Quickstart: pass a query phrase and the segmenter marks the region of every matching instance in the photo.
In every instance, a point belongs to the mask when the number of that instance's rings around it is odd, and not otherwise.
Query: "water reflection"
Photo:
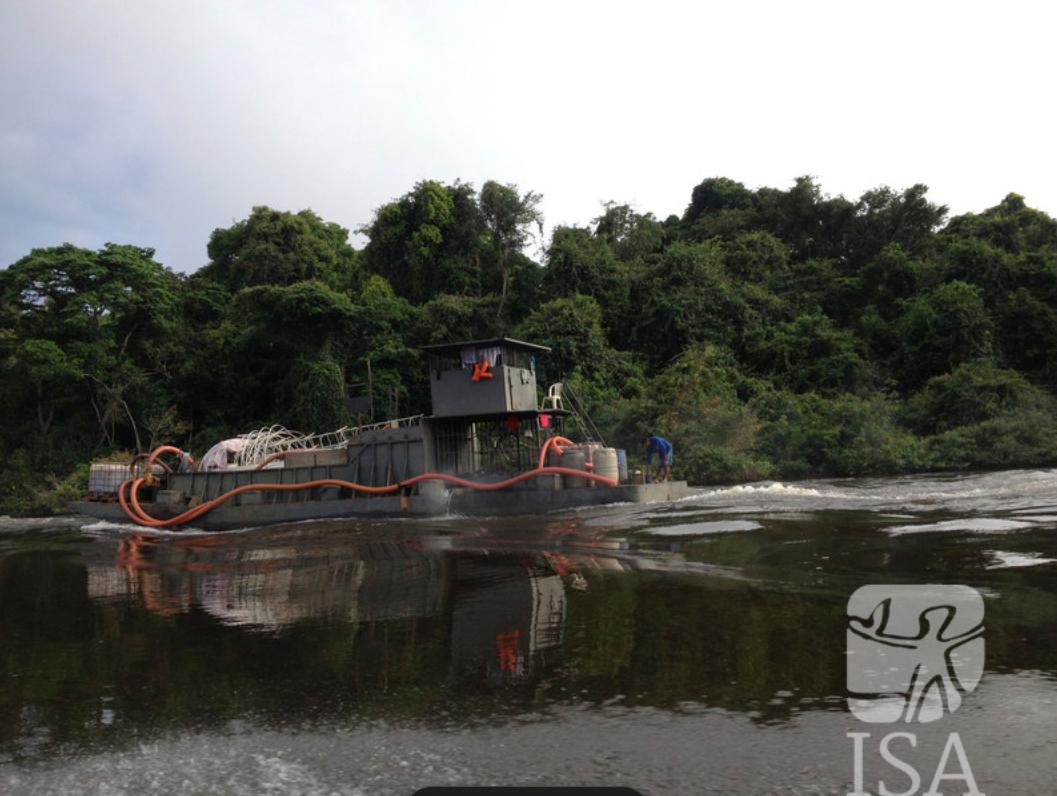
[[[183,541],[136,532],[118,540],[116,554],[111,558],[110,544],[103,540],[84,553],[83,559],[87,575],[87,596],[94,600],[128,600],[161,615],[185,613],[195,606],[223,623],[273,631],[308,618],[353,622],[366,622],[440,614],[446,576],[444,558],[431,552],[388,541],[349,542],[336,538],[330,546],[309,535],[263,534],[259,537],[195,536]]]
[[[1007,534],[943,525],[958,518],[962,527],[982,518],[970,510],[922,509],[885,498],[884,512],[820,507],[822,488],[797,491],[772,489],[766,502],[730,506],[728,493],[672,507],[620,507],[556,519],[414,523],[318,523],[216,535],[159,535],[114,528],[7,537],[0,550],[0,758],[35,759],[66,749],[121,747],[166,731],[221,731],[245,719],[281,729],[322,723],[360,730],[376,721],[445,730],[588,707],[596,711],[653,710],[688,716],[721,709],[759,725],[793,726],[805,715],[844,711],[844,609],[847,596],[864,582],[969,582],[988,596],[987,672],[1021,672],[1047,688],[1057,674],[1057,596],[1051,571],[1057,545],[1043,521]],[[1002,522],[1023,508],[1020,498],[1005,509],[988,504],[986,518]],[[841,484],[845,504],[874,497]],[[911,525],[923,531],[891,533]]]
[[[439,620],[448,628],[449,680],[501,684],[526,680],[556,657],[548,653],[560,647],[566,614],[566,593],[563,575],[576,587],[582,588],[581,562],[547,553],[497,551],[486,556],[451,548],[445,537],[399,542],[382,539],[362,539],[315,529],[271,532],[233,537],[196,537],[186,540],[163,539],[135,533],[118,541],[113,560],[107,544],[97,544],[83,554],[89,600],[135,604],[162,617],[200,610],[222,624],[275,634],[299,624],[344,625],[374,633],[376,626],[410,621],[417,635],[417,620]]]

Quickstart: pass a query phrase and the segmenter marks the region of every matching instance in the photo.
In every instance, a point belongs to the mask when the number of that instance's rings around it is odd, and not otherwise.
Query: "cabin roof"
[[[527,350],[548,352],[552,350],[548,347],[507,337],[466,341],[437,344],[422,346],[421,350],[432,353],[457,352],[466,347],[472,346],[479,347],[490,347],[504,345]]]

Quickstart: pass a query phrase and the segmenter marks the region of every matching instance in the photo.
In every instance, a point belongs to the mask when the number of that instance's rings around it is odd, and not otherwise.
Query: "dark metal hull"
[[[308,520],[371,517],[407,517],[527,515],[566,510],[579,507],[623,502],[640,503],[678,500],[689,493],[684,480],[661,483],[557,489],[513,489],[488,492],[468,489],[445,489],[439,482],[410,496],[333,497],[329,495],[293,502],[239,502],[237,497],[190,523],[191,527],[209,531],[218,531]],[[76,513],[114,522],[132,522],[117,502],[72,501],[68,508]],[[142,503],[146,513],[161,519],[173,516],[173,512],[153,503]]]

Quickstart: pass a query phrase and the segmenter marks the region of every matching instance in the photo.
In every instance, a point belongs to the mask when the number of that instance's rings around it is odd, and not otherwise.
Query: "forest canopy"
[[[946,207],[929,202],[925,185],[870,190],[856,200],[829,196],[808,176],[786,189],[757,188],[717,176],[693,187],[684,214],[663,218],[611,201],[588,226],[558,225],[544,238],[539,193],[507,184],[424,181],[374,212],[362,251],[349,244],[349,231],[314,214],[255,207],[244,220],[214,230],[206,245],[209,263],[188,276],[164,267],[149,247],[111,243],[96,251],[65,244],[35,249],[0,273],[0,511],[44,511],[80,490],[89,459],[173,442],[199,453],[221,438],[277,422],[309,433],[347,425],[346,397],[368,392],[375,419],[428,411],[428,383],[419,345],[495,335],[514,335],[555,349],[540,365],[541,381],[569,383],[609,442],[636,450],[645,431],[666,435],[676,446],[676,474],[699,484],[777,477],[850,476],[946,469],[1045,465],[1057,460],[1057,223],[1013,193],[991,208],[950,218]]]

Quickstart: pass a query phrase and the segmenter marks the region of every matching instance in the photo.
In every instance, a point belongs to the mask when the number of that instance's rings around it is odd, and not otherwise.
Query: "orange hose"
[[[572,441],[562,436],[555,436],[547,439],[541,448],[538,463],[539,468],[545,467],[545,460],[548,449],[553,445],[561,452],[560,445],[574,445]]]
[[[193,457],[176,447],[167,445],[163,445],[152,451],[147,461],[146,472],[149,476],[153,471],[153,466],[157,458],[163,453],[174,453],[181,457],[186,456],[189,465],[193,468],[194,462]]]
[[[258,464],[254,469],[259,470],[263,469],[268,464],[278,459],[285,457],[290,451],[280,451],[269,455]]]
[[[426,473],[392,485],[377,487],[358,484],[340,479],[318,479],[313,481],[291,484],[247,484],[233,489],[165,521],[148,515],[139,503],[137,492],[145,479],[141,478],[132,481],[129,500],[125,500],[124,491],[129,481],[122,482],[118,495],[120,504],[128,516],[136,523],[150,527],[161,528],[184,524],[193,520],[240,494],[253,491],[291,491],[322,486],[334,486],[371,494],[389,494],[427,480],[441,480],[458,486],[486,491],[496,491],[540,475],[566,475],[583,478],[612,487],[619,485],[616,480],[583,471],[562,467],[540,467],[497,482],[477,482],[442,473]]]
[[[121,483],[118,489],[118,501],[125,513],[132,518],[132,515],[130,511],[124,495],[125,487],[131,482],[131,478]]]
[[[138,461],[149,458],[149,454],[144,452],[145,453],[139,453],[135,456],[133,458],[129,465],[130,477],[135,478],[135,466]],[[164,462],[158,462],[167,473],[172,473],[174,469]]]

